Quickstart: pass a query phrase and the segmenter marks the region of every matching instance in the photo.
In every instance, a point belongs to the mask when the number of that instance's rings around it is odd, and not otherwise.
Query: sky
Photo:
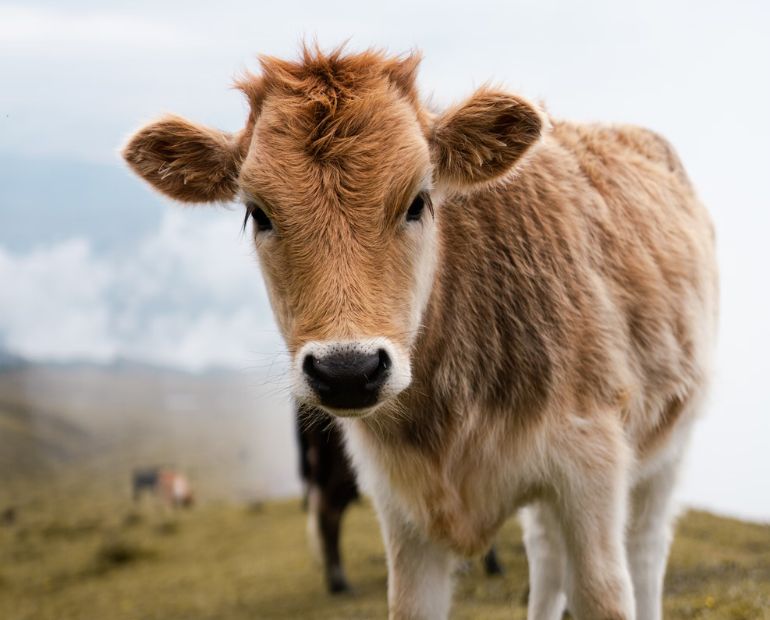
[[[280,370],[286,364],[252,248],[241,232],[242,206],[183,208],[157,196],[127,172],[116,153],[131,131],[161,113],[172,112],[230,131],[242,127],[247,109],[231,81],[244,69],[256,70],[256,53],[294,57],[303,37],[329,47],[348,40],[350,49],[378,46],[398,53],[420,48],[424,55],[419,81],[422,94],[440,107],[459,100],[489,81],[544,103],[553,115],[573,120],[627,122],[648,126],[671,139],[716,222],[722,285],[722,315],[714,385],[705,416],[697,428],[680,493],[683,503],[770,521],[770,391],[766,390],[769,342],[770,186],[768,182],[770,125],[770,5],[766,2],[676,2],[656,0],[633,4],[602,0],[574,3],[537,0],[515,2],[391,1],[376,4],[340,1],[267,3],[222,1],[202,7],[188,2],[0,2],[0,348],[39,361],[84,359],[102,363],[128,358],[198,371],[214,365],[255,373]]]

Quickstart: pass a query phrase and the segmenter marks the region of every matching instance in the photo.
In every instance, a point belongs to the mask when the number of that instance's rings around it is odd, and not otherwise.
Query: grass
[[[0,620],[239,620],[305,618],[334,619],[386,618],[386,568],[377,521],[368,503],[358,504],[347,513],[342,542],[348,576],[355,590],[350,596],[332,597],[326,594],[320,569],[312,562],[305,540],[305,516],[296,500],[279,502],[257,501],[296,482],[295,462],[290,456],[295,441],[288,406],[250,389],[247,379],[229,376],[194,377],[157,371],[32,367],[0,375]],[[691,511],[680,518],[666,584],[665,615],[667,619],[731,620],[770,619],[770,526],[746,523]],[[517,521],[509,521],[499,536],[498,550],[508,573],[500,579],[483,576],[480,561],[474,561],[457,577],[453,619],[524,619],[527,569]],[[187,513],[163,511],[150,502],[135,507],[128,499],[131,468],[171,460],[191,475],[200,504]]]
[[[384,555],[375,516],[366,502],[353,507],[347,515],[343,542],[349,576],[355,591],[350,595],[332,598],[325,593],[319,568],[311,561],[304,538],[304,516],[297,500],[265,503],[258,507],[228,503],[204,505],[189,512],[169,514],[149,504],[137,509],[125,501],[79,498],[70,499],[69,505],[37,499],[21,506],[14,524],[0,525],[0,618],[8,620],[93,620],[101,617],[116,620],[233,620],[263,618],[383,618],[386,614],[386,575]],[[702,512],[689,512],[680,520],[666,584],[665,618],[752,620],[770,617],[770,527],[721,518]],[[525,619],[526,566],[518,525],[511,519],[499,537],[499,550],[507,571],[503,578],[484,577],[479,560],[470,563],[457,579],[453,619]]]

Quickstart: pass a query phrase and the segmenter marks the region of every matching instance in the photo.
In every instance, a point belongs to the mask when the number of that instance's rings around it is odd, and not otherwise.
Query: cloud
[[[34,360],[63,360],[78,358],[103,363],[123,357],[195,370],[214,365],[240,368],[282,359],[280,341],[276,332],[259,271],[248,240],[240,236],[236,214],[173,209],[166,212],[158,230],[144,238],[133,250],[109,255],[96,255],[86,239],[75,239],[15,254],[0,247],[0,290],[4,291],[0,310],[0,329],[6,349]]]
[[[103,362],[115,354],[113,341],[109,333],[109,312],[103,301],[103,294],[111,285],[114,278],[107,265],[94,261],[88,243],[81,239],[74,239],[49,248],[24,255],[12,255],[0,248],[0,288],[3,292],[3,301],[0,305],[0,333],[4,334],[5,344],[12,351],[34,359],[42,358],[55,360],[82,357]]]

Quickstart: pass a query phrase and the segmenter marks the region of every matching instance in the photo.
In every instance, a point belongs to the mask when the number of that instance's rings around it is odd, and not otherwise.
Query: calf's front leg
[[[568,610],[576,620],[635,620],[634,595],[624,541],[629,490],[630,454],[622,432],[613,419],[590,421],[580,420],[577,432],[558,453],[560,473],[556,489],[555,508],[562,528],[567,556],[566,586]],[[586,425],[593,425],[587,433]]]
[[[630,526],[627,545],[636,601],[637,616],[638,620],[659,620],[663,617],[662,606],[663,585],[669,548],[673,535],[671,525],[673,509],[672,497],[680,463],[679,458],[662,466],[660,471],[638,484],[632,493]]]
[[[528,620],[562,620],[566,602],[564,590],[566,563],[566,554],[561,525],[553,512],[552,507],[544,503],[538,502],[521,509],[520,518],[523,529],[523,537],[529,568]]]
[[[388,567],[388,604],[390,620],[443,620],[449,617],[452,594],[452,574],[454,566],[454,558],[449,550],[431,541],[413,525],[409,523],[395,510],[388,508],[378,509],[381,522],[386,551]]]

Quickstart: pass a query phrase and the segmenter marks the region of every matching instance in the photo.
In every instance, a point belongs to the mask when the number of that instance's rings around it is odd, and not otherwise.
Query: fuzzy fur
[[[670,144],[650,131],[632,126],[583,125],[551,119],[523,98],[485,87],[442,115],[421,104],[414,81],[418,57],[394,58],[375,52],[352,54],[305,49],[297,63],[264,57],[262,76],[247,76],[238,83],[252,105],[246,127],[235,136],[169,119],[144,127],[124,151],[131,166],[158,189],[181,200],[211,201],[239,193],[263,206],[275,229],[254,235],[276,318],[291,353],[347,342],[386,341],[399,365],[394,374],[411,380],[390,390],[375,411],[341,420],[356,467],[378,508],[388,552],[390,613],[392,618],[445,618],[450,606],[452,557],[482,552],[507,517],[523,505],[533,506],[524,527],[533,576],[531,614],[557,618],[565,601],[574,618],[608,620],[657,618],[668,546],[672,480],[707,383],[717,317],[717,280],[712,226]],[[436,215],[405,223],[403,214],[427,181]],[[297,395],[313,400],[297,371]]]

